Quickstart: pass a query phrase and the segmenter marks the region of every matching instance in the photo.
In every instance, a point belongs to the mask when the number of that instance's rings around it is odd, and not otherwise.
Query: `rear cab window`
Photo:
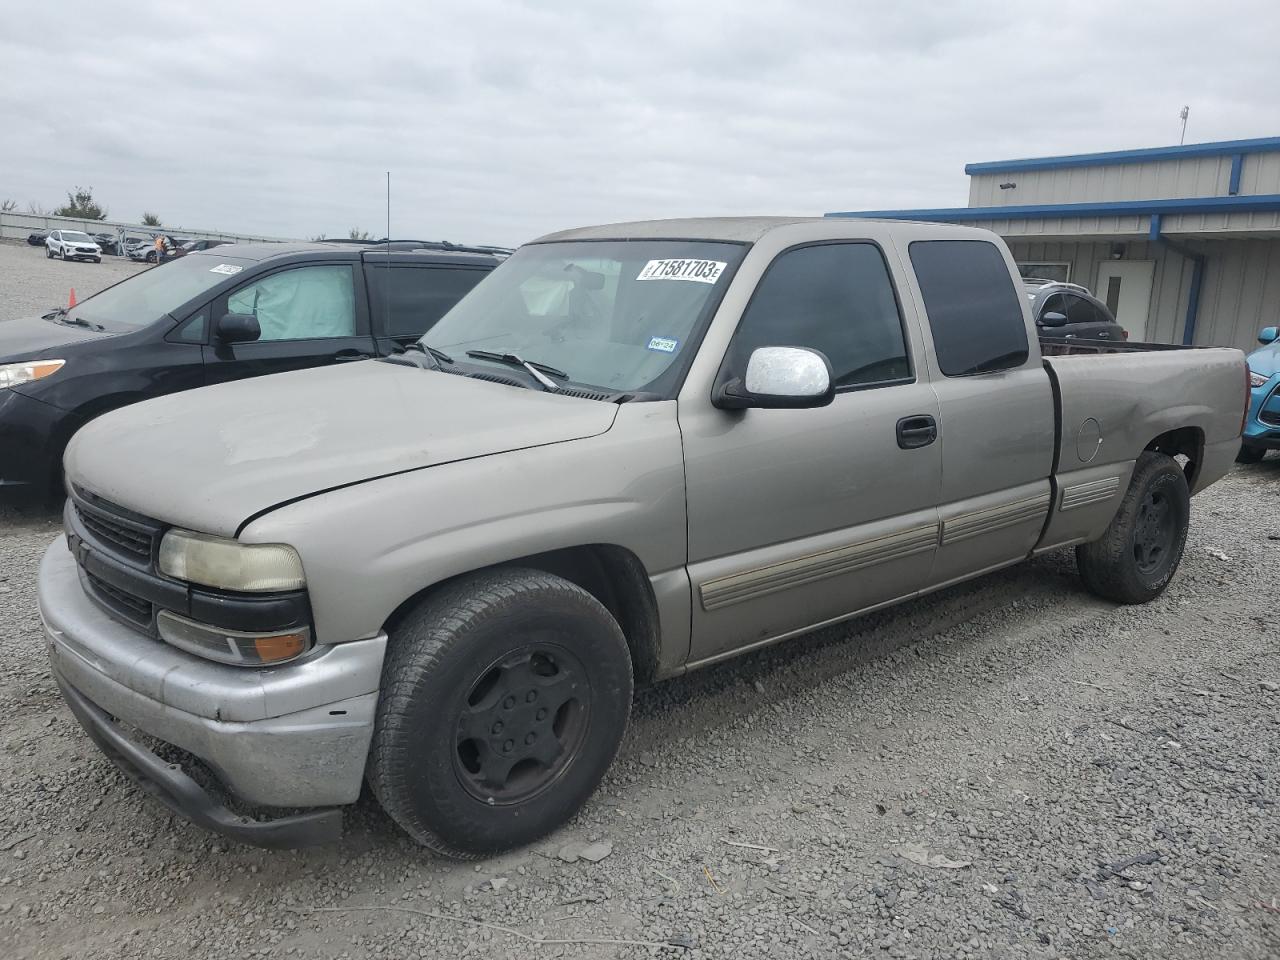
[[[1005,261],[996,245],[983,240],[934,240],[911,242],[909,254],[923,300],[941,373],[949,377],[967,376],[1020,367],[1028,361],[1029,349],[1022,304]]]

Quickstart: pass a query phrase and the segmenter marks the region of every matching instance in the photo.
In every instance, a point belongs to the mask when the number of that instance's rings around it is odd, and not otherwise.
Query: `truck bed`
[[[1059,424],[1054,465],[1054,514],[1041,542],[1043,550],[1091,538],[1108,523],[1117,506],[1119,493],[1126,489],[1136,460],[1144,450],[1157,450],[1182,458],[1192,494],[1227,474],[1238,450],[1245,397],[1246,378],[1243,355],[1235,349],[1186,347],[1162,344],[1048,339],[1043,362],[1052,382]]]

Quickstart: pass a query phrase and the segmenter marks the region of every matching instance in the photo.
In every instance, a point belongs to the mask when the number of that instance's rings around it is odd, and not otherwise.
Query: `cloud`
[[[392,231],[394,235],[513,244],[561,227],[623,219],[703,214],[818,213],[831,210],[964,204],[964,162],[1176,143],[1179,107],[1191,104],[1190,141],[1280,134],[1280,58],[1275,55],[1280,6],[1172,1],[1158,8],[1082,1],[1058,12],[993,2],[884,4],[682,2],[541,4],[534,2],[396,2],[342,6],[224,0],[216,5],[47,3],[8,13],[1,41],[0,129],[6,134],[0,196],[53,203],[75,184],[90,185],[115,217],[132,218],[156,209],[168,223],[290,237],[384,229],[385,170],[393,172]]]

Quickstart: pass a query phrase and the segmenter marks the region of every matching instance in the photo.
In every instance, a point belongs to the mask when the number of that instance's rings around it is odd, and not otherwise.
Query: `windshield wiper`
[[[438,349],[422,343],[419,341],[413,341],[404,348],[406,351],[411,350],[419,351],[427,354],[439,362],[452,364],[454,362],[453,358],[446,353]]]
[[[42,318],[48,320],[58,320],[67,314],[68,308],[64,307],[59,307],[43,315]]]
[[[64,312],[62,315],[56,318],[58,322],[68,325],[83,327],[97,331],[103,331],[105,328],[99,324],[89,322],[79,317],[73,318],[67,317]]]
[[[528,361],[512,353],[500,353],[483,350],[468,350],[465,355],[472,358],[488,360],[514,366],[522,367],[530,373],[546,391],[559,391],[559,385],[549,378],[556,377],[565,380],[569,379],[569,375],[555,367],[534,361]]]

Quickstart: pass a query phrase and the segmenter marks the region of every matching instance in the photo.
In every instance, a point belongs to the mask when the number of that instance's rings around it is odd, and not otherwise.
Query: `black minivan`
[[[0,492],[57,493],[61,484],[61,456],[72,434],[92,417],[134,402],[200,386],[295,369],[389,355],[417,339],[501,261],[501,253],[447,249],[388,249],[318,244],[240,244],[196,252],[128,278],[71,307],[37,317],[0,322]]]

